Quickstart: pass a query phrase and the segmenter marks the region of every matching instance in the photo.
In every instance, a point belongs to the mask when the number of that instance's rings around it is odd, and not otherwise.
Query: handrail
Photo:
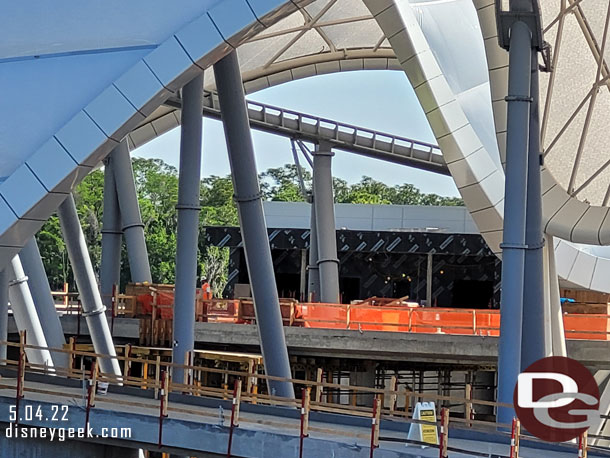
[[[80,381],[92,379],[101,382],[118,383],[153,391],[157,400],[161,394],[161,402],[169,403],[168,393],[172,392],[223,399],[229,399],[234,395],[228,387],[218,388],[210,386],[203,386],[198,380],[204,372],[244,378],[285,381],[310,388],[317,392],[308,405],[308,411],[330,412],[343,415],[370,418],[374,412],[373,408],[346,404],[329,401],[328,389],[336,389],[373,395],[380,400],[380,408],[381,418],[401,422],[440,425],[440,419],[435,422],[413,419],[409,412],[410,399],[425,399],[457,403],[446,405],[447,411],[457,406],[464,405],[464,415],[471,410],[467,407],[474,404],[496,407],[510,407],[510,404],[429,393],[365,387],[316,381],[277,377],[249,372],[233,371],[190,365],[180,365],[157,360],[155,367],[155,377],[124,375],[120,377],[94,370],[70,368],[66,369],[54,368],[53,376],[62,376]],[[72,360],[76,356],[91,358],[92,367],[98,367],[96,358],[110,358],[130,362],[150,361],[128,356],[113,356],[71,349],[42,347],[19,342],[0,341],[0,344],[19,348],[20,359],[27,349],[46,349],[52,352],[62,352],[70,354]],[[73,394],[62,391],[60,386],[58,390],[37,388],[26,383],[25,373],[47,374],[48,367],[26,361],[23,370],[16,371],[22,386],[22,393],[33,393],[72,398]],[[300,400],[258,393],[254,390],[240,393],[240,402],[286,406],[300,409],[302,404]],[[458,428],[493,431],[507,437],[508,433],[498,431],[498,427],[508,430],[510,425],[504,425],[491,421],[455,417],[455,412],[449,423]],[[115,398],[111,394],[96,399],[96,403],[100,403],[126,407],[140,407],[154,415],[155,406],[149,403]],[[199,377],[192,377],[193,383],[174,383],[171,379],[163,392],[164,381],[160,375],[163,371],[182,370],[200,372]],[[167,411],[210,417],[210,415],[188,405],[177,405],[173,400],[173,405],[165,407]],[[400,408],[395,405],[396,396],[405,396],[405,405]],[[9,359],[0,360],[0,362],[14,368],[19,362]],[[0,389],[16,389],[14,384],[1,383]],[[256,419],[256,423],[271,424],[272,421]],[[327,397],[323,402],[319,393],[324,393],[326,388]],[[243,417],[242,421],[248,423],[253,421]],[[390,401],[390,407],[386,407],[384,400]],[[535,437],[527,437],[531,440],[538,441]],[[359,438],[362,434],[355,433]]]
[[[480,400],[462,397],[441,395],[434,393],[422,393],[410,390],[404,391],[325,382],[281,377],[257,373],[214,368],[192,365],[186,365],[165,361],[160,361],[159,366],[166,369],[190,371],[264,380],[288,382],[304,386],[346,390],[366,394],[376,394],[390,396],[394,395],[420,398],[425,399],[456,402],[463,404],[475,404],[496,407],[511,407],[513,404],[499,403],[494,401]],[[66,353],[72,357],[68,359],[73,360],[75,356],[92,359],[103,358],[116,360],[120,362],[137,363],[147,363],[155,367],[154,361],[137,357],[101,354],[92,352],[67,348],[59,348],[47,347],[8,341],[0,341],[0,345],[23,349],[47,350],[53,353]],[[98,379],[130,383],[135,380],[140,384],[144,382],[148,386],[154,386],[159,381],[124,375],[118,376],[98,370]],[[64,369],[56,367],[52,369],[55,375],[67,374],[78,379],[92,374],[87,369]],[[172,386],[179,387],[181,391],[200,389],[196,384],[176,384],[172,382]],[[48,367],[43,365],[27,362],[27,367],[38,369],[38,372],[47,371]],[[10,365],[16,364],[16,360],[6,359],[0,359],[0,363],[6,363]],[[257,396],[266,396],[259,393]]]
[[[450,175],[438,145],[358,126],[254,101],[246,100],[251,126],[264,131],[302,140],[317,142],[321,139],[331,142],[333,147],[362,155],[381,159],[446,175]],[[216,93],[204,92],[204,100],[203,115],[214,118],[220,118],[220,107]],[[172,96],[164,104],[170,108],[181,109],[181,99]],[[173,115],[169,113],[162,116]]]

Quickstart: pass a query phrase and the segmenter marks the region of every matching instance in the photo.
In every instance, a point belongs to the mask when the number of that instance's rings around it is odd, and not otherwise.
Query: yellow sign
[[[431,424],[415,423],[411,424],[408,434],[408,439],[411,440],[432,445],[439,445],[437,426],[436,425],[436,410],[434,402],[420,402],[415,405],[415,408],[413,414],[413,420],[418,420],[428,422]]]
[[[435,425],[431,424],[421,424],[421,433],[422,441],[431,444],[436,445],[438,444],[437,429]],[[432,422],[436,423],[436,415],[434,410],[420,410],[420,420],[425,421]]]

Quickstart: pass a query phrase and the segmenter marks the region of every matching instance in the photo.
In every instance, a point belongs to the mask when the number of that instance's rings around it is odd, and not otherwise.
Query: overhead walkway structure
[[[248,99],[247,106],[251,127],[264,132],[318,144],[322,141],[326,141],[334,148],[361,155],[445,175],[450,175],[439,147],[437,145],[337,121],[254,101]],[[132,131],[127,137],[133,149],[180,125],[179,111],[182,105],[180,98],[170,98],[164,104],[167,108],[160,108],[141,125]],[[204,96],[203,116],[219,120],[221,115],[217,94],[208,92]]]

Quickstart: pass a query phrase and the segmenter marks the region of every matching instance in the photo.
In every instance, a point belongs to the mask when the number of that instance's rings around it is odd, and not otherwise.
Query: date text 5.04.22
[[[32,420],[55,422],[61,422],[68,421],[68,417],[69,405],[51,405],[49,409],[43,409],[39,406],[26,405],[23,409],[18,409],[21,411],[17,413],[17,407],[13,405],[9,407],[9,412],[10,416],[9,421],[13,422],[18,421],[34,421]]]

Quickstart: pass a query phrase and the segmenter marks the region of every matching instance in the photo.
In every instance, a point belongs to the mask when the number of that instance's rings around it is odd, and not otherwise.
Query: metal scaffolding
[[[262,196],[259,185],[252,141],[237,53],[233,51],[214,65],[215,78],[218,86],[218,91],[235,195],[239,216],[246,260],[249,274],[264,362],[267,373],[274,376],[291,378],[291,372],[283,328],[282,318],[262,203]],[[268,381],[269,391],[279,396],[294,397],[293,385],[289,382]]]

